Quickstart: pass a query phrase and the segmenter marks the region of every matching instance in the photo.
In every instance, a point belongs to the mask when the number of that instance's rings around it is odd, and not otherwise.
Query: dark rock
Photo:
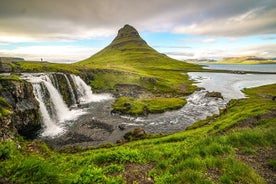
[[[116,84],[115,87],[116,90],[114,95],[117,97],[127,96],[130,97],[138,98],[141,93],[143,92],[143,88],[137,85],[125,84]]]
[[[118,125],[118,128],[121,130],[125,130],[126,129],[126,125],[125,124],[122,124]]]
[[[142,139],[146,137],[146,132],[141,128],[136,128],[132,131],[128,132],[124,135],[124,138],[128,141]]]
[[[31,84],[25,81],[17,80],[10,80],[0,80],[0,96],[4,98],[7,102],[7,103],[11,105],[11,113],[9,116],[2,119],[5,123],[0,125],[0,129],[4,131],[9,132],[10,135],[0,135],[3,139],[6,137],[12,137],[18,133],[19,134],[27,138],[32,138],[36,136],[36,132],[41,128],[39,110],[39,104],[35,97],[33,93],[33,88]]]
[[[223,99],[223,97],[220,92],[207,92],[205,96],[206,97],[212,97],[219,98]]]
[[[98,145],[99,143],[103,143],[110,135],[114,130],[114,127],[111,125],[106,123],[99,120],[95,120],[91,120],[81,121],[73,125],[70,129],[66,131],[66,133],[56,138],[43,138],[44,141],[53,148],[57,149],[66,146],[82,145],[83,144],[89,143],[89,145],[93,143],[94,144]]]
[[[273,96],[272,99],[274,102],[276,100],[276,96]]]
[[[12,68],[9,64],[5,63],[2,63],[0,60],[0,72],[7,73],[12,72]]]
[[[143,81],[148,82],[154,84],[158,81],[157,80],[156,78],[146,77],[141,77],[140,80]]]

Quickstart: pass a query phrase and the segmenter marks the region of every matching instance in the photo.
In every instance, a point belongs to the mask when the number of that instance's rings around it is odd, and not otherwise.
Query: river
[[[226,105],[230,99],[246,98],[241,91],[243,88],[247,88],[276,83],[276,75],[268,74],[244,74],[222,73],[196,72],[189,72],[188,74],[191,79],[195,81],[197,86],[205,88],[204,90],[196,91],[192,94],[186,97],[188,103],[181,109],[158,114],[151,114],[145,117],[120,116],[120,115],[111,113],[111,106],[115,99],[111,98],[107,98],[103,101],[93,101],[90,103],[80,104],[78,109],[83,109],[86,113],[63,123],[65,132],[59,136],[49,137],[49,133],[46,137],[42,134],[41,138],[54,147],[59,147],[67,145],[79,145],[83,146],[92,145],[97,145],[106,142],[115,142],[123,137],[126,132],[131,130],[136,127],[141,127],[148,133],[172,133],[182,131],[188,126],[199,120],[205,119],[208,116],[219,113],[219,109],[225,108]],[[206,97],[207,91],[216,91],[221,93],[224,98]],[[223,70],[232,70],[233,66],[223,65]],[[252,70],[252,65],[247,65],[242,67],[247,71]],[[266,68],[258,71],[268,71],[266,67],[263,68]]]

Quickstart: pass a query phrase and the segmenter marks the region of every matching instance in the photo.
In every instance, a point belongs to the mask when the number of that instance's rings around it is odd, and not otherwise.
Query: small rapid
[[[183,130],[188,126],[199,120],[202,120],[209,116],[215,114],[219,114],[219,109],[225,108],[227,101],[220,98],[208,97],[206,96],[207,92],[206,90],[196,91],[192,94],[187,97],[187,104],[179,110],[168,111],[164,113],[160,114],[150,114],[146,117],[141,117],[135,118],[128,116],[120,116],[128,121],[123,125],[128,126],[132,126],[143,127],[147,132],[152,133],[170,133],[177,132]]]

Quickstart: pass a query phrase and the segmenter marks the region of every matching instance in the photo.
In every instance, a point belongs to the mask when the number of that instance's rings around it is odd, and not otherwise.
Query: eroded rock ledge
[[[33,88],[31,84],[25,81],[19,79],[7,77],[0,77],[0,95],[9,105],[9,107],[6,107],[6,111],[9,111],[9,114],[3,115],[0,119],[1,124],[0,125],[0,139],[12,139],[16,135],[21,135],[27,138],[31,138],[35,136],[36,133],[41,127],[39,109],[39,104],[35,97],[33,93]]]

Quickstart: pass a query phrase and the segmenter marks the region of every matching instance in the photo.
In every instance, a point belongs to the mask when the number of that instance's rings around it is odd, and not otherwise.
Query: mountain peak
[[[119,39],[129,37],[133,37],[140,38],[140,36],[137,30],[133,27],[127,24],[123,27],[124,28],[119,29],[117,36],[115,39]]]
[[[124,43],[130,43],[130,42],[134,43],[146,44],[146,43],[140,36],[138,32],[133,26],[126,24],[125,26],[120,29],[119,30],[117,35],[113,41],[112,40],[111,46],[120,45]]]

